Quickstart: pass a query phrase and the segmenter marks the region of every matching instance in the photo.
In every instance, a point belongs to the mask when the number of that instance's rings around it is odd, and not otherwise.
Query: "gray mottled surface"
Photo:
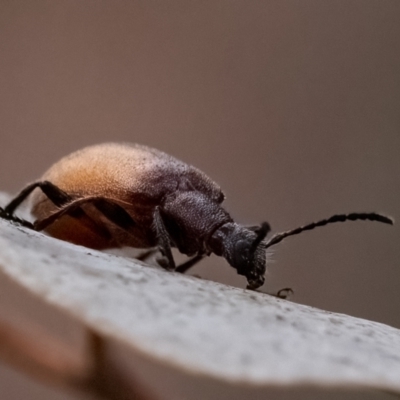
[[[132,259],[111,255],[72,245],[0,220],[0,273],[7,275],[41,297],[71,314],[87,325],[140,353],[150,357],[165,368],[174,367],[180,370],[222,380],[262,385],[312,384],[324,386],[377,388],[400,392],[400,331],[388,326],[344,315],[332,313],[274,298],[267,295],[235,288],[212,282],[168,272],[142,264]]]

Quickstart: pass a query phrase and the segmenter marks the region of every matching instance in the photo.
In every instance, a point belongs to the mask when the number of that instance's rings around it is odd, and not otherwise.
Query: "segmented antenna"
[[[296,235],[304,231],[315,229],[313,228],[324,226],[331,223],[350,221],[362,220],[375,221],[393,225],[394,221],[390,218],[386,216],[376,213],[351,213],[349,214],[338,214],[334,215],[327,219],[325,219],[302,226],[291,230],[275,234],[273,237],[266,242],[264,247],[265,249],[279,243],[287,237],[289,236]]]
[[[254,253],[259,244],[261,243],[270,231],[271,230],[270,226],[267,222],[263,222],[261,225],[255,232],[257,235],[256,239],[254,241],[251,246],[250,250],[250,254]]]

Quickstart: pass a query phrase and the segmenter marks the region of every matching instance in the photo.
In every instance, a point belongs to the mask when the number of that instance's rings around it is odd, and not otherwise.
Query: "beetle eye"
[[[225,196],[223,192],[220,192],[220,193],[217,199],[217,203],[221,203],[225,200]]]

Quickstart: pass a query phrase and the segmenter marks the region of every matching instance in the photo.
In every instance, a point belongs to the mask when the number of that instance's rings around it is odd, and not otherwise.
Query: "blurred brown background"
[[[38,177],[61,156],[87,145],[107,141],[131,141],[149,145],[165,151],[203,170],[223,187],[227,195],[226,207],[239,222],[252,223],[268,220],[277,232],[339,212],[362,211],[383,211],[399,219],[400,127],[400,2],[396,0],[367,0],[179,1],[0,1],[0,189],[13,193]],[[360,222],[334,225],[289,239],[276,249],[269,270],[267,290],[290,286],[296,291],[292,301],[382,322],[400,328],[400,270],[399,227]],[[59,393],[45,392],[4,367],[0,372],[1,399],[68,398]],[[193,271],[203,277],[244,287],[245,282],[222,260],[212,256]],[[368,398],[349,393],[347,398]],[[371,393],[371,400],[386,397]]]

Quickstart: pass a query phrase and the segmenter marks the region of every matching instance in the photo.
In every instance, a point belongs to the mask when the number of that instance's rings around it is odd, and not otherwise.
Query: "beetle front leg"
[[[138,260],[141,261],[147,261],[147,259],[151,257],[159,251],[158,249],[152,248],[148,250],[143,250],[141,253],[134,257]]]
[[[254,289],[250,289],[248,290],[253,290],[262,293],[267,294],[274,297],[281,299],[287,299],[293,295],[294,293],[293,289],[289,288],[282,288],[276,293],[265,292],[260,290]]]
[[[160,212],[160,208],[157,206],[154,212],[154,223],[159,247],[163,257],[157,260],[158,264],[165,269],[170,270],[175,270],[176,268],[171,249],[170,241],[169,236]]]
[[[203,260],[206,255],[207,254],[198,254],[185,262],[177,266],[176,271],[176,272],[185,273],[196,264],[202,260]]]

